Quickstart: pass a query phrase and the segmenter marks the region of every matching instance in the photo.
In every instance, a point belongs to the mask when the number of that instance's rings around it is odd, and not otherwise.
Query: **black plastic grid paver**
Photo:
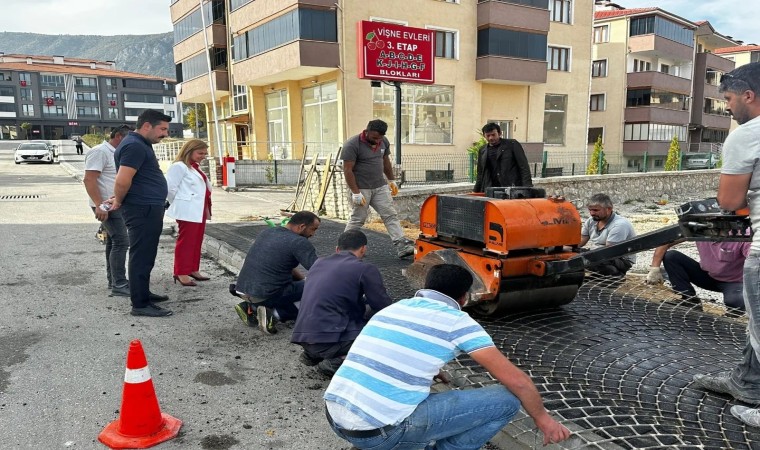
[[[565,448],[594,448],[760,449],[760,428],[745,427],[727,411],[736,402],[726,396],[691,388],[693,375],[731,369],[739,358],[744,342],[746,325],[739,320],[704,313],[690,305],[686,307],[670,302],[654,302],[634,292],[621,290],[602,279],[587,279],[573,302],[560,308],[516,312],[500,319],[479,319],[501,350],[532,377],[548,406],[575,434]],[[392,298],[408,298],[414,292],[400,272],[412,261],[398,259],[387,235],[365,230],[369,240],[369,250],[366,260],[378,266]],[[210,224],[206,233],[246,253],[255,236],[266,225]],[[479,366],[465,355],[449,365],[452,384],[461,388],[471,388],[496,382]],[[324,219],[317,235],[311,239],[321,256],[332,252],[344,225]],[[534,434],[528,418],[513,421],[510,432]]]

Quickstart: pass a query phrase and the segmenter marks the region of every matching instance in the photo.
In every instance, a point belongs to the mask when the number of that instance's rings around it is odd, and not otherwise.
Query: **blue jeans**
[[[747,396],[760,400],[760,324],[757,320],[760,320],[760,252],[752,250],[744,265],[744,286],[745,306],[748,319],[747,330],[748,334],[746,343],[742,353],[742,360],[731,373],[731,379]]]
[[[109,212],[108,219],[102,222],[103,226],[107,233],[105,248],[107,277],[109,285],[116,288],[123,288],[128,286],[128,281],[126,275],[126,257],[129,247],[129,239],[127,229],[120,210]]]
[[[305,280],[301,280],[293,282],[284,288],[279,295],[268,298],[264,301],[256,304],[258,306],[264,306],[276,309],[281,321],[296,320],[298,313],[298,308],[293,303],[300,302],[304,289]]]
[[[427,399],[420,403],[412,414],[386,433],[374,437],[362,438],[348,437],[336,426],[332,427],[337,435],[362,450],[402,450],[425,449],[450,450],[478,450],[513,418],[521,406],[520,401],[502,385],[493,385],[485,388],[449,391],[430,395]]]

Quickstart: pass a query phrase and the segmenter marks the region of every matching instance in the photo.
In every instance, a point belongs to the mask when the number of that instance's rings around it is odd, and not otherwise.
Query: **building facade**
[[[626,9],[608,2],[597,2],[594,18],[592,73],[588,143],[590,147],[601,135],[608,160],[619,161],[621,171],[639,171],[662,170],[672,139],[676,137],[683,152],[718,152],[731,124],[725,103],[718,91],[720,76],[734,67],[733,62],[715,54],[717,48],[735,45],[735,41],[716,32],[708,22],[693,22],[657,8]]]
[[[488,121],[500,122],[504,135],[521,141],[531,161],[540,161],[544,150],[585,155],[586,149],[593,0],[386,0],[379,2],[336,0],[212,0],[204,3],[203,12],[197,0],[174,0],[170,6],[175,33],[174,57],[177,68],[179,101],[205,105],[213,154],[228,153],[242,159],[299,158],[306,152],[335,153],[347,137],[359,133],[370,119],[380,118],[389,123],[388,137],[393,144],[396,135],[394,86],[357,77],[357,25],[361,20],[383,22],[435,30],[435,82],[431,85],[402,83],[401,136],[403,153],[434,158],[438,155],[463,154],[480,136],[480,128]],[[214,136],[217,121],[220,137]]]
[[[170,127],[170,135],[182,136],[182,124],[175,121],[179,119],[174,80],[116,70],[113,62],[103,62],[59,56],[37,56],[0,53],[0,139],[60,139],[95,132],[105,132],[124,123],[135,123],[139,114],[145,109],[154,109],[162,111],[174,119]],[[29,128],[21,129],[24,123],[29,124]]]

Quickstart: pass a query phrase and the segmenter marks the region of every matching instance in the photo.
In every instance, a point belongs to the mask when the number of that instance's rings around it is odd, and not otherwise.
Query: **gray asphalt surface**
[[[325,423],[321,397],[328,380],[298,362],[299,347],[288,343],[289,329],[276,336],[263,336],[257,329],[244,327],[233,311],[235,299],[225,292],[235,276],[206,258],[200,266],[213,277],[194,289],[171,283],[174,240],[169,236],[162,236],[151,289],[171,296],[165,305],[175,312],[170,318],[142,318],[129,316],[129,299],[107,296],[103,247],[93,236],[98,225],[88,207],[84,187],[59,165],[13,165],[12,156],[13,143],[0,143],[0,319],[0,448],[48,449],[53,448],[105,449],[96,439],[105,425],[119,416],[127,349],[132,338],[142,340],[162,411],[185,421],[178,438],[160,445],[164,449],[346,449],[350,446],[336,437]],[[291,195],[275,191],[214,195],[219,218],[255,213],[254,196],[266,200],[264,208],[274,214]],[[82,156],[76,156],[73,142],[62,141],[62,160],[81,164]],[[36,196],[40,198],[11,199],[7,196]]]

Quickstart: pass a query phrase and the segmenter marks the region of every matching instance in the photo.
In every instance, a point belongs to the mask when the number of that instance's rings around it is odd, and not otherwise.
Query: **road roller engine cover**
[[[502,315],[513,310],[554,307],[569,303],[575,298],[584,278],[585,268],[593,263],[649,249],[681,239],[694,240],[751,240],[747,211],[734,212],[720,211],[715,198],[686,203],[675,209],[680,223],[617,244],[580,253],[579,248],[582,221],[575,204],[560,197],[545,198],[544,189],[528,187],[488,188],[485,194],[433,195],[425,200],[420,210],[420,235],[416,242],[415,261],[404,273],[414,287],[422,287],[429,266],[445,263],[457,264],[468,269],[475,280],[466,306],[483,315]]]

